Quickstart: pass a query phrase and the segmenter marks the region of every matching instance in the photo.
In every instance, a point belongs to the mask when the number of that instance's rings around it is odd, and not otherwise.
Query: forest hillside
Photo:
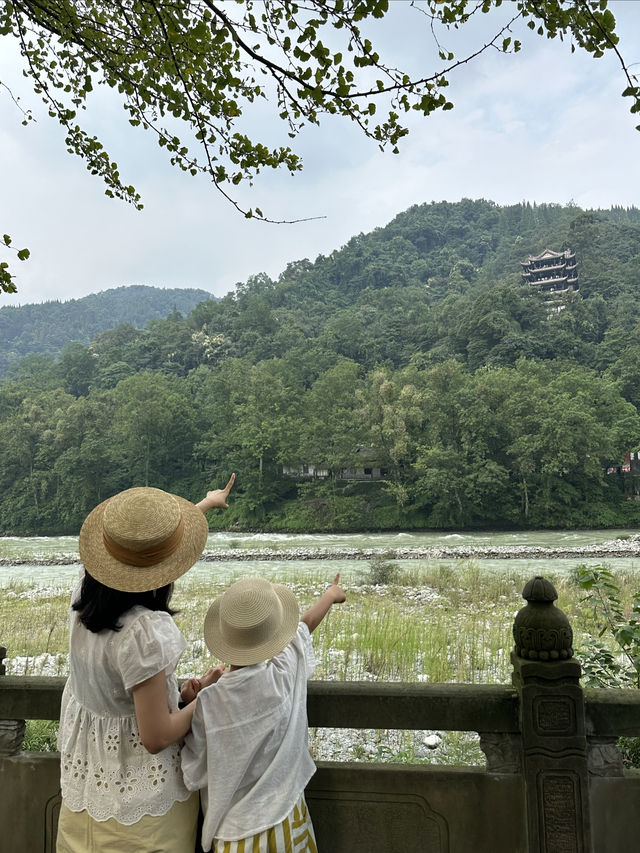
[[[90,342],[68,342],[57,355],[32,354],[16,362],[0,387],[0,532],[23,533],[77,532],[84,515],[99,501],[130,485],[150,484],[198,500],[203,490],[237,472],[237,488],[229,511],[209,521],[240,529],[313,530],[441,529],[640,526],[640,460],[640,386],[640,209],[583,210],[573,205],[497,205],[484,199],[416,205],[372,233],[358,235],[328,256],[292,260],[276,280],[258,273],[219,300],[203,300],[188,312],[172,311],[138,329],[128,322],[96,333]],[[551,295],[523,281],[522,263],[546,250],[576,253],[579,289]]]
[[[166,317],[173,309],[188,314],[200,301],[213,298],[210,293],[198,289],[162,288],[141,285],[131,285],[111,289],[77,299],[0,307],[0,376],[5,375],[10,366],[28,354],[47,354],[57,356],[65,344],[73,340],[87,345],[100,332],[125,322],[142,329],[150,319]]]

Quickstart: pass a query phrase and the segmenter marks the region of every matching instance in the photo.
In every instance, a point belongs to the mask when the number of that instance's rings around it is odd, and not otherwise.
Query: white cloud
[[[532,38],[518,55],[505,56],[493,51],[453,74],[449,94],[456,108],[424,119],[411,115],[411,132],[398,155],[380,153],[375,145],[342,121],[326,120],[320,128],[306,128],[293,146],[304,156],[304,171],[293,177],[284,172],[260,175],[253,190],[242,192],[242,200],[278,218],[327,217],[293,225],[274,226],[243,219],[208,183],[172,169],[150,135],[130,129],[120,108],[105,92],[88,119],[120,165],[122,174],[142,193],[145,209],[139,213],[123,203],[105,198],[101,180],[89,175],[79,160],[66,154],[60,129],[45,117],[23,129],[15,106],[0,92],[0,162],[2,166],[0,229],[13,235],[15,245],[28,245],[33,255],[27,263],[14,263],[20,293],[0,298],[0,305],[73,298],[122,284],[139,283],[199,287],[221,295],[251,275],[263,271],[276,278],[290,260],[330,253],[356,234],[380,226],[411,205],[440,199],[485,198],[504,204],[526,200],[596,206],[640,204],[639,135],[627,99],[620,98],[625,82],[614,55],[595,60],[556,41]],[[395,4],[388,22],[377,32],[394,59],[417,69],[427,62],[421,34],[406,28],[407,4]],[[628,63],[640,61],[640,3],[613,3],[619,22],[622,53]],[[0,42],[0,79],[10,82],[30,106],[38,103],[15,74],[16,58]],[[273,140],[280,132],[262,110],[249,116],[253,126],[265,126]],[[473,38],[482,38],[492,16],[484,16],[476,33],[458,32],[462,50]]]

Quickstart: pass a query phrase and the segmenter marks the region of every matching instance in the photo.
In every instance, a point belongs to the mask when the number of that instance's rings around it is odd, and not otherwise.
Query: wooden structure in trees
[[[544,294],[552,294],[578,290],[578,275],[575,254],[568,250],[561,252],[555,252],[546,248],[542,253],[536,256],[531,256],[525,261],[521,262],[523,279],[529,286],[540,289]]]

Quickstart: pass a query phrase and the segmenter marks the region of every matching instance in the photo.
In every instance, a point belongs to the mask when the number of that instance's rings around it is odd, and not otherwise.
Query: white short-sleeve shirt
[[[156,754],[149,753],[141,743],[136,719],[132,688],[163,670],[166,674],[169,708],[172,712],[178,708],[179,693],[175,669],[186,643],[170,614],[136,606],[119,618],[122,629],[91,632],[80,621],[77,613],[72,610],[70,620],[70,674],[63,693],[58,745],[61,756],[61,788],[65,804],[72,812],[85,810],[97,821],[113,818],[124,825],[133,824],[146,815],[160,816],[166,813],[176,801],[185,801],[190,795],[183,782],[180,766],[180,744],[174,744]]]
[[[214,838],[233,841],[253,835],[278,824],[290,813],[316,768],[308,750],[308,732],[306,706],[307,683],[316,665],[308,626],[301,621],[295,636],[285,649],[269,661],[225,673],[216,684],[204,689],[198,694],[190,734],[186,736],[182,754],[182,764],[186,786],[192,790],[202,789],[203,818],[202,847],[209,851]]]

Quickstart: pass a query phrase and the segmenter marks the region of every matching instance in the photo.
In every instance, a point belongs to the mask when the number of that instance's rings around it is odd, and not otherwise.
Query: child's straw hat
[[[135,487],[119,493],[98,505],[86,518],[79,535],[79,548],[80,556],[87,572],[98,581],[113,589],[129,592],[140,592],[156,589],[172,582],[187,571],[199,558],[205,546],[208,534],[208,524],[204,514],[197,506],[180,497],[152,487]]]
[[[262,578],[248,578],[236,582],[220,597],[212,603],[205,618],[204,635],[207,647],[218,659],[228,664],[241,666],[259,663],[272,657],[284,649],[296,632],[299,620],[299,608],[295,594],[286,586],[272,583]]]

